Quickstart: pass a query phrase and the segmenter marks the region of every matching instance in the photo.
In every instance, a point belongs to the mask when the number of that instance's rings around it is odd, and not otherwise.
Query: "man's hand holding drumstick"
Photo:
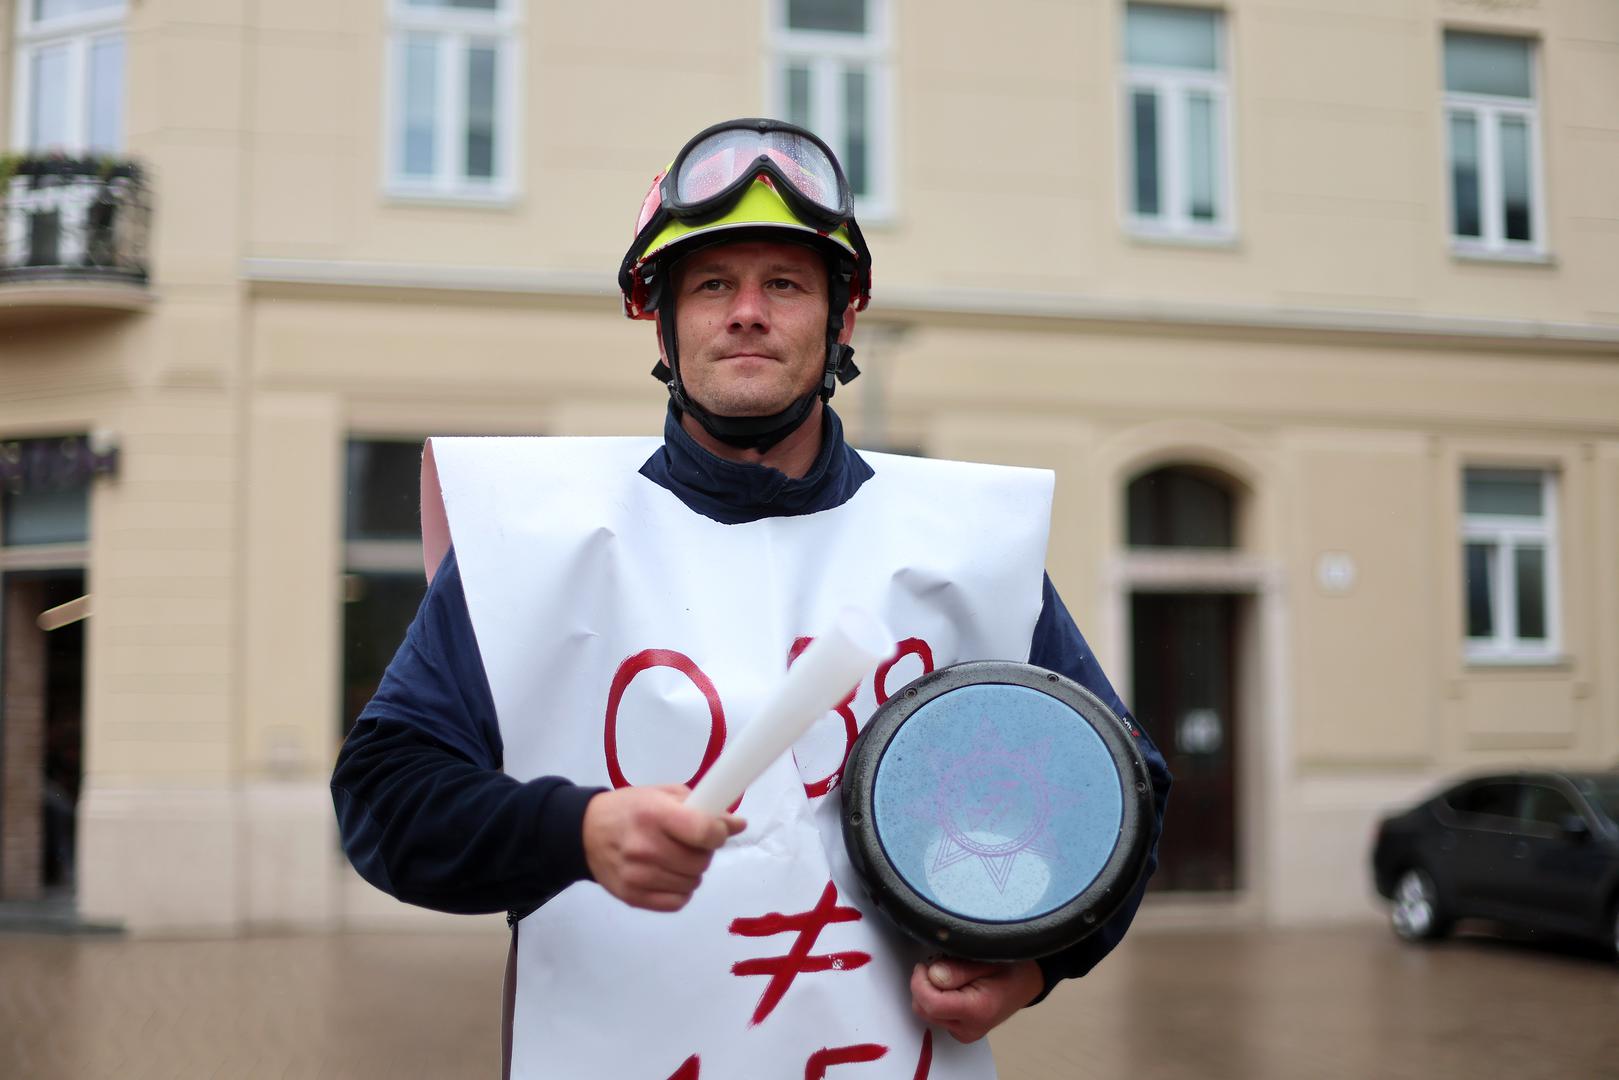
[[[716,851],[730,837],[743,831],[747,823],[735,815],[706,813],[685,804],[690,790],[681,784],[650,787],[629,787],[599,794],[590,800],[583,818],[583,836],[586,859],[593,878],[611,894],[630,906],[663,912],[678,911],[686,905]]]
[[[723,811],[816,721],[834,707],[853,687],[893,651],[893,635],[873,614],[848,607],[839,613],[831,628],[807,647],[753,720],[723,751],[689,794],[684,786],[630,787],[596,795],[587,806],[582,829],[586,860],[594,879],[617,898],[632,906],[665,912],[684,908],[719,846],[746,827],[745,820]]]

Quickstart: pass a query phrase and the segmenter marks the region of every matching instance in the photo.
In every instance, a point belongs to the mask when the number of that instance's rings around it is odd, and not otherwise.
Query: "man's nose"
[[[764,331],[769,329],[767,297],[762,283],[752,282],[738,285],[730,310],[729,326],[733,331],[754,330]]]

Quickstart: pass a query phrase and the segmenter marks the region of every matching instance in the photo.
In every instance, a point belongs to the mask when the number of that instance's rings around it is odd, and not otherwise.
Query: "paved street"
[[[1580,951],[1545,952],[1490,939],[1464,938],[1427,951],[1401,947],[1378,927],[1312,933],[1140,931],[1096,973],[1015,1019],[994,1040],[1004,1079],[1122,1077],[1131,1080],[1496,1077],[1584,1080],[1619,1076],[1619,967]],[[140,1080],[144,1078],[487,1078],[498,1075],[498,988],[505,949],[504,936],[473,933],[435,936],[373,935],[270,937],[212,941],[131,941],[108,937],[0,936],[0,1075],[11,1080]]]

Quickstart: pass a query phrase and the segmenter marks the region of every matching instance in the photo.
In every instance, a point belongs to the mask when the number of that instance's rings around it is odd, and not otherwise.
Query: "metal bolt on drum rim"
[[[1431,936],[1434,931],[1436,899],[1433,885],[1427,874],[1420,870],[1408,870],[1401,876],[1396,885],[1391,920],[1395,933],[1404,940],[1420,940]]]
[[[1035,958],[1069,947],[1104,923],[1131,893],[1144,868],[1151,838],[1153,815],[1150,780],[1134,731],[1089,691],[1066,678],[1031,665],[1004,661],[979,661],[953,665],[922,676],[897,693],[874,715],[850,752],[842,792],[844,835],[850,858],[879,908],[912,937],[966,958],[1003,961]],[[1010,920],[973,919],[939,907],[916,890],[890,860],[883,843],[874,804],[878,768],[906,720],[953,690],[998,686],[1032,689],[1066,706],[1093,731],[1117,775],[1124,807],[1118,834],[1105,866],[1092,883],[1056,908],[1031,918]]]

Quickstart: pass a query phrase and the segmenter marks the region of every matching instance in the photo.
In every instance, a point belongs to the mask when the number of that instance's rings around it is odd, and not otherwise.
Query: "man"
[[[842,1063],[869,1076],[983,1077],[994,1071],[977,1040],[1061,979],[1085,974],[1121,939],[1146,881],[1114,917],[1077,946],[1040,961],[998,965],[935,957],[913,964],[854,887],[835,832],[838,771],[779,762],[740,801],[748,820],[686,808],[685,785],[634,781],[697,779],[733,724],[746,717],[831,602],[870,602],[930,665],[980,658],[1026,659],[1077,680],[1126,714],[1041,568],[1047,513],[1025,472],[856,454],[826,402],[855,373],[849,340],[869,296],[871,260],[837,159],[811,132],[777,121],[737,120],[700,132],[652,184],[619,276],[628,314],[658,321],[659,376],[672,396],[661,447],[597,440],[458,441],[433,446],[454,536],[409,634],[342,751],[332,783],[346,853],[367,880],[405,901],[452,912],[509,911],[515,939],[507,977],[507,1065],[512,1075],[795,1076]],[[694,717],[675,692],[631,689],[655,668],[688,681],[708,707]],[[1141,737],[1153,779],[1158,828],[1170,783],[1160,755]],[[852,739],[855,707],[868,714],[884,688],[868,686],[842,710]],[[940,1044],[894,1003],[957,1040]],[[991,537],[971,512],[991,505]]]

